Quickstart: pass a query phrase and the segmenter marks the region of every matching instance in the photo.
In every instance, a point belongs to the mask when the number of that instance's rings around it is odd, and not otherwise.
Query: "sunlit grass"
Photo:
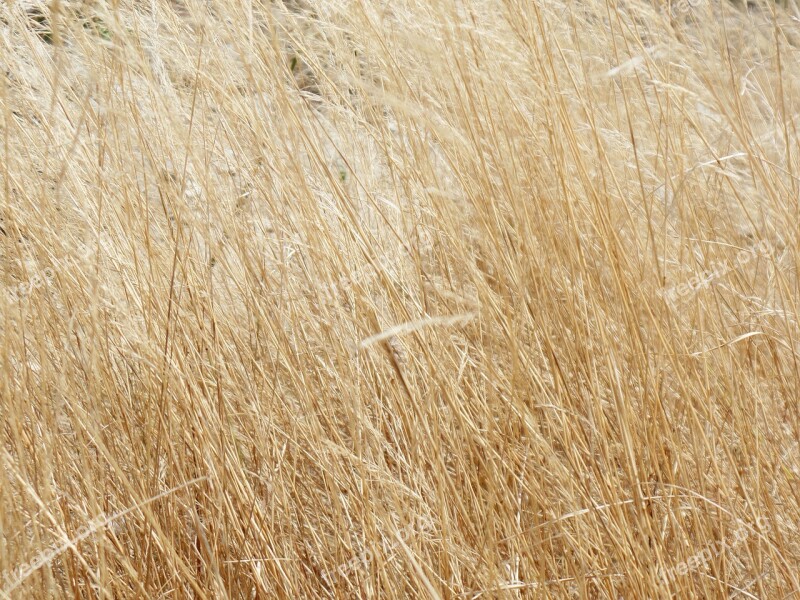
[[[354,598],[789,598],[800,590],[797,228],[799,207],[800,15],[795,5],[696,2],[679,14],[654,3],[405,0],[400,2],[130,2],[0,3],[0,465],[0,598]]]

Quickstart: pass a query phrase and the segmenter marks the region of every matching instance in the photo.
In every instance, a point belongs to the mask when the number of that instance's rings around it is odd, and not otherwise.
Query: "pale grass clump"
[[[800,593],[800,431],[796,261],[800,212],[800,13],[796,4],[694,2],[689,13],[642,0],[563,2],[417,0],[230,1],[17,2],[0,3],[0,464],[0,597],[209,598],[791,598]]]

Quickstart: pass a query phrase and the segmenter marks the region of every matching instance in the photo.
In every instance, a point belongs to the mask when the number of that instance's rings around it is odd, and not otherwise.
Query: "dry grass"
[[[800,596],[800,436],[797,256],[800,215],[800,11],[761,3],[744,10],[707,0],[674,11],[640,0],[525,1],[521,0],[322,0],[311,2],[134,0],[36,3],[0,2],[0,573],[0,597],[23,598],[713,598],[788,599]]]

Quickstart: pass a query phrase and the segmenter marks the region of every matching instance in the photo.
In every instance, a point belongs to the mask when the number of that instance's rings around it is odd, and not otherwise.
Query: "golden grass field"
[[[800,227],[800,11],[797,2],[682,0],[670,6],[645,0],[182,0],[1,0],[0,25],[0,598],[577,598],[619,600],[683,598],[800,599],[800,340],[797,263]]]

